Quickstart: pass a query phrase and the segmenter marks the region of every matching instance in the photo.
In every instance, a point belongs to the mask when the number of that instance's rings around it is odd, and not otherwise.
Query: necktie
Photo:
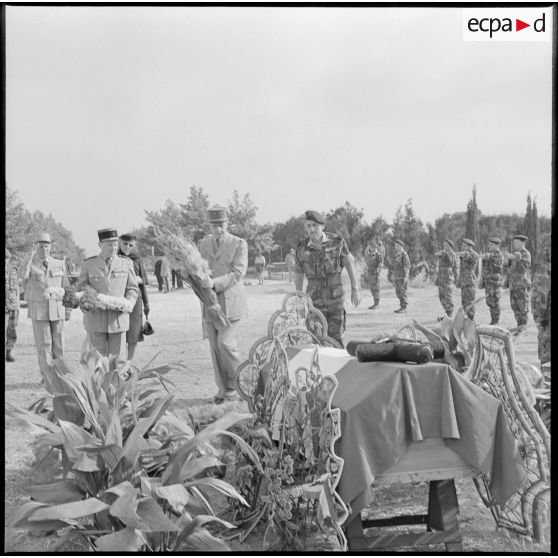
[[[45,270],[45,272],[48,268],[48,264],[47,260],[43,260],[43,266]]]
[[[216,239],[215,242],[216,251],[218,251],[218,250],[220,246],[220,240],[218,239]]]
[[[109,270],[110,268],[110,264],[111,266],[112,257],[111,259],[110,257],[106,259],[106,265]]]

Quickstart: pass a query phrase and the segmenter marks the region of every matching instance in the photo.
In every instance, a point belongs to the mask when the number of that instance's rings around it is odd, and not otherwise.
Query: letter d
[[[539,32],[545,32],[545,14],[543,11],[542,17],[535,20],[533,25],[534,31]],[[542,25],[540,29],[538,27],[538,23],[542,23]]]

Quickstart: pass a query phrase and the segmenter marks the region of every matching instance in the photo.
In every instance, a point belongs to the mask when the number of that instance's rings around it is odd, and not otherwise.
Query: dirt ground
[[[161,364],[178,361],[186,365],[187,369],[172,371],[167,377],[177,385],[173,411],[179,416],[185,416],[185,409],[200,409],[216,391],[207,340],[202,342],[200,304],[190,289],[172,290],[169,294],[157,292],[154,279],[148,287],[151,310],[150,319],[156,332],[139,345],[136,360],[140,366],[159,353],[157,362]],[[379,332],[391,333],[413,318],[432,328],[442,311],[434,285],[418,280],[409,290],[409,305],[407,314],[393,314],[398,305],[392,285],[383,276],[380,308],[374,312],[367,309],[373,302],[369,291],[361,290],[363,300],[356,310],[347,302],[347,329],[345,340],[367,338]],[[11,418],[7,416],[5,427],[5,550],[11,552],[44,552],[61,550],[59,536],[32,537],[8,527],[18,507],[27,501],[22,488],[31,481],[35,460],[30,445],[30,436]],[[491,514],[482,504],[471,479],[457,481],[464,549],[468,552],[514,552],[549,551],[546,547],[526,545],[511,539],[507,533],[497,530]],[[22,309],[18,329],[18,341],[15,351],[16,363],[6,363],[5,382],[5,401],[25,408],[46,393],[38,386],[39,374],[30,321],[26,309]],[[273,312],[280,307],[282,298],[294,289],[294,285],[276,275],[260,287],[253,276],[246,279],[250,310],[239,331],[240,350],[245,356],[254,341],[265,334],[267,321]],[[383,491],[376,503],[383,509],[389,507],[398,512],[426,505],[419,486],[416,496],[404,487]],[[65,351],[68,359],[77,361],[84,336],[81,310],[75,310],[65,328]],[[517,339],[516,350],[518,359],[537,365],[536,328],[531,320],[530,327]],[[501,327],[513,328],[515,324],[508,297],[504,295]],[[477,323],[489,323],[489,312],[482,301],[477,308]],[[259,550],[255,540],[245,550]],[[443,551],[445,547],[439,546],[429,550]],[[457,303],[458,292],[453,297]]]

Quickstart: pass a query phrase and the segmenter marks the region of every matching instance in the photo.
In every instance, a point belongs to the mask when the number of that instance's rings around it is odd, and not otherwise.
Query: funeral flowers
[[[76,308],[79,306],[83,312],[90,312],[98,310],[110,310],[131,313],[135,304],[123,297],[112,296],[99,293],[93,288],[86,286],[83,290],[77,291],[71,287],[66,290],[62,299],[63,305],[69,308]]]
[[[46,300],[50,300],[57,301],[63,300],[63,298],[65,293],[65,289],[61,287],[48,287],[45,291],[44,295]]]

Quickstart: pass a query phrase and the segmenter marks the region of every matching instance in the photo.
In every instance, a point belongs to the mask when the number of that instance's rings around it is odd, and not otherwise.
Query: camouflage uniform
[[[550,350],[551,332],[551,242],[550,235],[546,235],[542,240],[541,246],[533,270],[531,300],[533,317],[538,327],[538,354],[541,365],[550,361],[551,354]]]
[[[464,309],[468,307],[466,314],[473,321],[475,314],[475,307],[470,305],[474,302],[476,291],[476,284],[478,277],[479,254],[473,250],[461,253],[461,257],[459,283],[461,290],[461,302]]]
[[[311,298],[315,307],[323,313],[327,321],[328,329],[328,335],[337,341],[343,346],[342,336],[345,326],[344,293],[341,278],[341,274],[343,267],[343,258],[349,256],[349,250],[343,238],[337,234],[325,232],[325,237],[318,248],[309,238],[299,241],[296,248],[296,263],[295,272],[305,274],[308,281],[306,292]]]
[[[518,326],[527,324],[530,307],[530,298],[531,280],[530,276],[531,264],[531,253],[524,247],[517,252],[513,252],[517,259],[510,261],[509,268],[510,303]]]
[[[436,283],[438,287],[439,297],[442,306],[448,317],[452,315],[454,308],[452,293],[452,283],[454,283],[458,273],[458,262],[456,254],[453,250],[442,250],[439,256],[438,273]]]
[[[396,295],[399,299],[401,308],[405,309],[408,303],[407,294],[407,290],[410,265],[410,261],[406,252],[403,249],[400,253],[393,256],[393,260],[391,274],[391,280],[395,287]]]
[[[503,277],[504,257],[501,251],[497,250],[486,254],[487,258],[483,258],[482,282],[485,292],[487,306],[489,307],[491,318],[491,325],[496,325],[499,321],[501,309],[500,301],[501,297],[501,290],[503,283]]]
[[[365,253],[365,258],[367,269],[367,275],[371,293],[374,299],[375,306],[379,305],[380,299],[380,273],[384,260],[381,252],[377,250],[367,250]]]
[[[5,319],[6,329],[5,333],[6,345],[6,352],[12,351],[15,346],[17,338],[17,326],[19,314],[19,291],[17,267],[11,263],[11,259],[6,259],[5,264]]]

